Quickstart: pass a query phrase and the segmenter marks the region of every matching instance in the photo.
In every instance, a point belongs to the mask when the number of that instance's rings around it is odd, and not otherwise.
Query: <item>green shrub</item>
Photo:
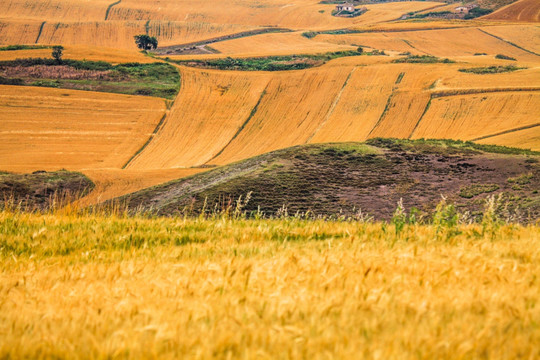
[[[516,59],[512,57],[502,54],[498,54],[494,57],[497,59],[507,60],[516,61]]]
[[[495,184],[474,184],[460,189],[459,196],[463,197],[464,198],[472,198],[478,195],[485,193],[490,193],[499,189],[499,186]]]
[[[498,73],[511,72],[522,69],[526,69],[522,67],[517,67],[513,65],[508,65],[506,66],[495,66],[483,67],[469,68],[459,69],[460,72],[479,74],[493,74]]]

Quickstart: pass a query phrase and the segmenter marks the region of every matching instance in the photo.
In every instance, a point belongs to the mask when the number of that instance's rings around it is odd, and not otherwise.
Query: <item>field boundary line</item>
[[[355,71],[356,71],[357,67],[354,67],[349,74],[343,84],[340,90],[334,99],[324,119],[315,130],[310,137],[306,140],[306,144],[310,142],[313,138],[327,122],[334,111],[341,98],[342,95],[350,79]]]
[[[476,28],[480,31],[485,34],[504,42],[521,50],[534,55],[539,56],[540,56],[540,54],[534,52],[530,50],[524,48],[514,43],[504,39],[496,35],[489,33],[486,31],[480,28]]]
[[[106,10],[105,16],[104,20],[107,21],[111,10],[113,7],[121,3],[121,0],[119,0],[115,2],[111,4],[110,4]]]
[[[471,141],[477,141],[487,139],[489,138],[507,134],[523,130],[525,130],[533,128],[540,126],[540,123],[536,123],[530,125],[524,126],[517,128],[507,130],[496,133],[495,134],[487,135],[480,137],[469,140]]]
[[[156,135],[163,125],[168,114],[169,110],[166,110],[164,114],[157,125],[152,132],[147,140],[128,160],[121,168],[122,169],[126,169],[135,158],[146,148]]]
[[[425,107],[423,112],[415,125],[411,133],[408,137],[408,139],[411,139],[423,119],[423,118],[429,109],[431,105],[431,102],[433,98],[433,96],[431,96],[428,101]]]
[[[43,21],[40,26],[35,42],[35,44],[37,44],[42,34],[42,32],[46,23],[46,21]]]
[[[367,135],[366,138],[368,138],[382,122],[383,119],[386,114],[387,113],[396,90],[398,86],[394,86],[388,98],[384,109],[379,118],[373,127]],[[401,79],[399,79],[404,77],[406,73],[399,73],[397,77],[394,83],[394,84],[399,84],[401,81]],[[398,79],[400,80],[399,83],[398,83]]]
[[[535,92],[540,91],[540,87],[530,87],[528,88],[501,88],[467,89],[455,89],[443,90],[435,91],[431,93],[432,98],[445,97],[457,96],[462,95],[468,95],[488,93],[509,92]]]
[[[261,104],[262,100],[267,93],[267,90],[270,84],[271,80],[269,80],[266,86],[262,92],[257,102],[246,119],[237,130],[236,132],[222,149],[215,155],[205,162],[203,165],[209,165],[208,163],[214,160],[222,154],[225,150],[238,136],[244,129],[254,116],[257,113],[259,105]]]

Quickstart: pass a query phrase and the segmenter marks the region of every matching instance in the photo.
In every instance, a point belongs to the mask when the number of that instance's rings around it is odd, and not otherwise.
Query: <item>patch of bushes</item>
[[[507,60],[516,61],[516,59],[512,57],[502,54],[498,54],[494,57],[497,59]]]
[[[309,39],[311,39],[317,36],[318,34],[318,32],[310,31],[305,31],[307,32],[303,32],[301,35]]]
[[[509,65],[507,66],[495,66],[483,67],[469,68],[459,69],[460,72],[479,74],[491,74],[500,73],[511,72],[522,69],[526,69],[522,67],[517,67],[513,65]]]
[[[430,17],[445,17],[451,15],[453,15],[453,12],[449,11],[441,11],[437,12],[430,12],[422,14],[415,14],[413,13],[410,18],[413,19],[420,19]]]
[[[51,48],[51,46],[35,45],[10,45],[6,46],[0,47],[0,51],[8,51],[27,50],[42,49],[46,49]]]
[[[511,178],[508,179],[508,182],[511,183],[519,185],[524,185],[529,184],[532,178],[533,178],[533,174],[531,173],[527,174],[524,174],[517,177]]]
[[[187,66],[225,70],[258,71],[280,71],[304,69],[321,65],[330,60],[342,57],[351,56],[359,56],[363,54],[357,51],[339,51],[320,54],[293,55],[283,56],[278,56],[243,58],[233,58],[229,57],[220,59],[190,60],[170,60],[173,62]]]
[[[126,63],[115,65],[102,61],[85,61],[66,59],[61,61],[61,66],[68,67],[70,75],[78,71],[83,72],[80,79],[75,79],[67,76],[67,69],[63,78],[64,71],[52,77],[46,73],[39,78],[21,75],[16,79],[12,78],[0,77],[0,84],[17,85],[28,85],[86,90],[161,97],[173,99],[177,93],[180,86],[180,76],[176,68],[170,64],[159,62],[147,64],[133,63]],[[12,67],[30,68],[36,66],[59,66],[58,62],[54,59],[40,58],[28,58],[9,61],[0,61],[0,75],[3,68]],[[100,78],[92,77],[92,72],[108,72],[106,77]]]
[[[24,80],[19,78],[9,78],[1,77],[0,75],[0,85],[24,85]]]
[[[396,59],[391,62],[396,63],[430,63],[428,64],[437,63],[453,63],[455,62],[447,58],[443,59],[430,55],[411,55],[404,58],[402,58]]]
[[[470,11],[464,16],[464,19],[469,20],[467,19],[472,19],[489,14],[494,11],[491,9],[484,8],[478,7],[468,10]]]
[[[499,186],[495,184],[474,184],[460,189],[459,196],[469,199],[481,194],[488,193],[490,193],[499,189]]]

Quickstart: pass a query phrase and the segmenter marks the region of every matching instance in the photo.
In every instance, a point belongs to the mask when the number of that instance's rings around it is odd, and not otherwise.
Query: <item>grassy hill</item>
[[[25,209],[46,209],[53,206],[53,202],[73,200],[86,194],[94,188],[93,182],[83,174],[76,172],[61,170],[52,172],[38,171],[28,174],[17,174],[5,172],[0,172],[0,199],[4,201],[3,206],[12,205],[20,206]]]
[[[203,173],[150,188],[118,199],[126,202],[129,208],[155,212],[162,215],[172,215],[184,212],[221,211],[229,207],[235,207],[239,198],[249,196],[247,204],[242,202],[243,210],[250,212],[260,211],[269,217],[286,210],[289,215],[310,212],[314,215],[332,216],[337,215],[354,216],[360,210],[379,219],[387,219],[391,217],[400,198],[407,209],[414,207],[426,215],[433,210],[443,195],[462,212],[469,211],[473,218],[480,213],[489,194],[502,194],[508,213],[519,213],[520,220],[535,219],[540,215],[540,198],[536,190],[540,187],[539,153],[524,150],[452,141],[417,141],[382,139],[373,139],[365,143],[319,144],[292,147],[265,154]]]

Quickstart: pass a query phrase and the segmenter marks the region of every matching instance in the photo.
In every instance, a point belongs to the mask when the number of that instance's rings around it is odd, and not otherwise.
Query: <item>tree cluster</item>
[[[158,46],[158,41],[156,38],[145,34],[140,34],[142,35],[138,35],[134,36],[135,42],[138,48],[142,50],[149,50],[156,49]]]

